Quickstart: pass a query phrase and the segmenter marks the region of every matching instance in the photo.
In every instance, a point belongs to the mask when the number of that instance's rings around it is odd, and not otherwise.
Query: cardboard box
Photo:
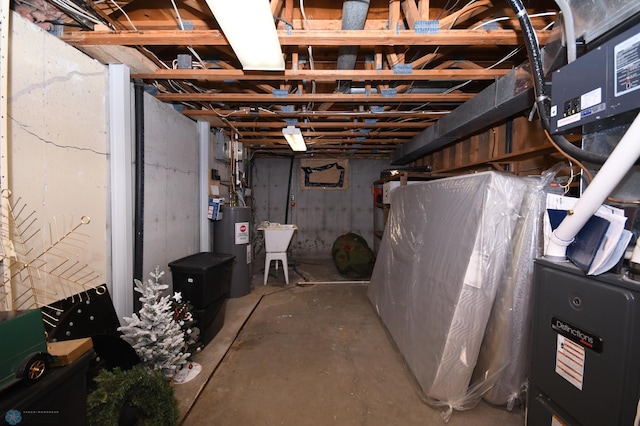
[[[213,198],[214,197],[219,197],[221,193],[220,187],[221,183],[219,180],[210,180],[209,183],[209,196]]]

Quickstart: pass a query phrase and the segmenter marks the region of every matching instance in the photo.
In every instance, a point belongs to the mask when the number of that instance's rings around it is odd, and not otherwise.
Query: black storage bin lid
[[[208,252],[201,252],[170,262],[168,266],[172,269],[180,269],[184,272],[197,272],[204,273],[223,265],[228,262],[232,262],[236,255]]]

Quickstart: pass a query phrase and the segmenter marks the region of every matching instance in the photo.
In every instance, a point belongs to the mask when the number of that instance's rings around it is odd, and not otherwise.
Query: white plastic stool
[[[285,282],[288,286],[289,282],[288,273],[288,269],[287,252],[267,252],[265,262],[265,270],[263,286],[267,284],[268,277],[271,261],[276,260],[276,271],[278,268],[278,260],[282,261],[285,278]]]

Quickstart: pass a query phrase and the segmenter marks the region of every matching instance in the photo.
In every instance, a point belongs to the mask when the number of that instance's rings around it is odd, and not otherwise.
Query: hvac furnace
[[[538,259],[534,271],[534,305],[532,347],[532,366],[528,401],[527,426],[609,425],[634,425],[640,393],[640,283],[612,274],[586,277],[578,268],[569,263],[560,264]]]

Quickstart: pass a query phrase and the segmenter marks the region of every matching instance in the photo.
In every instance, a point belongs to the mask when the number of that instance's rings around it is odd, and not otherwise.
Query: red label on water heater
[[[249,244],[249,222],[241,222],[239,223],[235,223],[235,245]]]

